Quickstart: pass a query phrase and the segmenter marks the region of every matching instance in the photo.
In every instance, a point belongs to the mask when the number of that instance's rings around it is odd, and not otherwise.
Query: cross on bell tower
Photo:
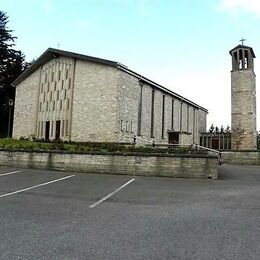
[[[237,150],[256,150],[257,148],[256,116],[256,85],[254,69],[254,60],[255,56],[254,52],[252,48],[244,45],[245,38],[243,38],[240,40],[242,44],[238,45],[229,52],[232,57],[231,86],[231,143],[232,149]]]
[[[240,40],[242,44],[243,47],[245,41],[247,40],[242,37],[242,39]]]

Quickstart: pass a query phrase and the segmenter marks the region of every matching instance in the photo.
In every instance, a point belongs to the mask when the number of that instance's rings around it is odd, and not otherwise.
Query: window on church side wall
[[[66,69],[66,79],[68,79],[68,75],[69,73],[68,69]]]
[[[180,132],[182,132],[182,116],[183,104],[181,100],[180,107]]]
[[[54,91],[56,91],[57,87],[57,81],[55,81],[54,87]]]
[[[48,102],[46,102],[46,110],[47,112],[49,107],[48,106]]]
[[[151,108],[151,128],[150,137],[153,138],[154,138],[154,103],[155,95],[155,91],[153,88],[152,93]]]
[[[39,130],[40,128],[39,132],[39,136],[42,136],[43,134],[43,122],[39,122],[40,125]]]
[[[58,80],[62,79],[61,78],[61,71],[59,69]]]
[[[62,100],[60,100],[60,110],[62,110]]]
[[[128,132],[128,121],[126,121],[126,132]]]
[[[196,115],[196,111],[194,107],[193,110],[193,143],[195,143],[195,123],[196,123],[195,119]]]
[[[173,131],[174,125],[174,99],[172,99],[172,108],[171,115],[172,113],[171,120],[171,128]]]
[[[45,73],[45,83],[47,83],[47,73]]]
[[[51,82],[52,81],[53,83],[54,79],[54,72],[52,72]]]
[[[67,99],[67,110],[69,110],[70,106],[69,99]]]
[[[58,102],[59,99],[59,89],[57,92],[57,97],[56,98]]]
[[[66,88],[64,91],[64,99],[66,99],[67,93]]]
[[[133,122],[131,122],[130,125],[130,130],[132,134],[133,132]]]
[[[68,89],[70,89],[71,85],[71,79],[69,79]]]
[[[162,98],[162,130],[161,128],[162,132],[162,139],[164,139],[164,129],[165,125],[164,127],[165,123],[165,95],[163,95]]]
[[[43,93],[43,84],[41,84],[41,93]]]
[[[121,120],[120,123],[120,130],[123,131],[123,120]]]
[[[38,123],[37,136],[39,137],[41,135],[40,130],[40,125],[41,125],[39,121]]]
[[[63,91],[64,85],[64,80],[62,80],[61,88]]]
[[[187,105],[187,132],[189,132],[189,119],[190,113],[189,115],[190,109],[189,105],[188,107]]]
[[[53,111],[55,111],[55,101],[53,101]]]
[[[42,103],[40,102],[39,109],[40,113],[42,109]]]
[[[50,101],[52,101],[52,90],[50,93]]]
[[[43,101],[44,103],[46,99],[46,94],[44,92]]]

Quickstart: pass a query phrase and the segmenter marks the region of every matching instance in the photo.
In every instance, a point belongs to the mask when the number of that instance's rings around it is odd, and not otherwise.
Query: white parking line
[[[62,178],[47,182],[33,186],[20,190],[8,193],[1,195],[0,194],[0,198],[1,198],[13,195],[19,193],[34,189],[36,188],[50,184],[64,180],[75,176],[76,175],[69,175],[71,176],[67,176]]]
[[[89,206],[89,208],[93,208],[100,204],[109,198],[122,189],[134,181],[136,180],[134,179],[132,179],[126,183],[125,184],[121,186],[113,192],[104,197],[100,200]]]
[[[12,172],[11,172],[0,174],[0,177],[13,174],[21,172],[22,171],[14,171]]]

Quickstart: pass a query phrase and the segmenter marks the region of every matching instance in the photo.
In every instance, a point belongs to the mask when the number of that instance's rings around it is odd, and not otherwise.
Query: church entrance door
[[[57,141],[60,137],[60,127],[61,121],[56,121],[56,125],[55,138]]]
[[[48,140],[49,140],[50,128],[50,121],[46,121],[45,132],[45,139]]]

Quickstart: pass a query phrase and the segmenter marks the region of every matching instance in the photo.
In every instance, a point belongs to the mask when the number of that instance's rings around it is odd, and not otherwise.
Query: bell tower
[[[256,83],[254,69],[254,60],[255,56],[254,52],[252,48],[244,45],[244,39],[242,38],[242,43],[234,48],[229,52],[232,57],[231,86],[231,132],[232,130],[231,139],[231,145],[232,149],[237,150],[256,150],[257,148],[256,116]]]

